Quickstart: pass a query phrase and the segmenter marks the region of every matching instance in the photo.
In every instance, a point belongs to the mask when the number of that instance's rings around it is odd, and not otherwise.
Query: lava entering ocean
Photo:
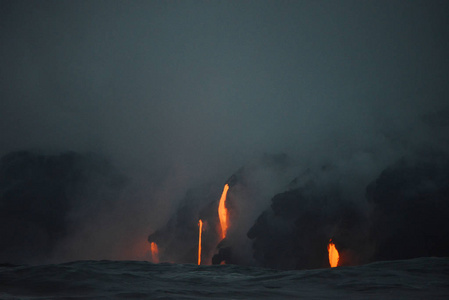
[[[334,243],[332,243],[332,239],[329,240],[328,249],[329,257],[329,261],[331,268],[337,267],[339,262],[339,254],[337,249],[336,248]]]
[[[199,234],[198,251],[198,265],[202,264],[201,263],[201,252],[202,248],[201,250],[202,238],[202,227],[203,223],[201,219],[200,219],[198,223],[199,229]]]
[[[226,236],[227,231],[228,227],[228,211],[225,204],[228,190],[229,189],[229,185],[227,183],[224,187],[224,189],[220,199],[218,210],[219,217],[221,228],[221,236],[223,240]]]
[[[153,263],[159,263],[159,253],[157,244],[155,242],[151,242],[150,246],[151,250],[152,259]]]

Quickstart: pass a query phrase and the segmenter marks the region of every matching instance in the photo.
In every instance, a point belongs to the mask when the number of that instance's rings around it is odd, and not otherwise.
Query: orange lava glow
[[[225,203],[229,186],[227,183],[224,187],[224,189],[220,199],[218,210],[219,217],[221,228],[222,239],[224,239],[226,236],[227,231],[228,227],[228,212]]]
[[[159,263],[159,253],[157,244],[155,242],[151,242],[151,246],[150,244],[151,249],[152,259],[153,263]]]
[[[337,249],[336,248],[334,243],[332,243],[332,239],[331,238],[328,245],[329,261],[331,268],[336,267],[338,266],[339,258],[339,254]]]
[[[201,263],[201,252],[202,236],[202,227],[203,223],[201,219],[200,219],[198,223],[199,229],[199,234],[198,251],[198,265],[202,264]]]

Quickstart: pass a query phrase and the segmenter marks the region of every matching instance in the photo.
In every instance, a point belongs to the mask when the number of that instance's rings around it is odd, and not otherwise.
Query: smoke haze
[[[317,170],[325,169],[318,182],[339,183],[342,197],[362,208],[366,207],[365,188],[378,177],[385,168],[403,157],[416,157],[425,152],[448,153],[449,5],[446,1],[216,1],[0,1],[0,157],[15,151],[30,150],[50,156],[71,151],[82,154],[94,153],[107,159],[126,182],[99,210],[95,217],[77,223],[76,234],[65,238],[63,244],[58,244],[59,260],[86,259],[143,259],[148,245],[147,236],[165,224],[190,189],[210,183],[220,187],[236,171],[268,153],[285,153],[289,158],[289,172],[282,173],[258,171],[248,176],[251,201],[242,205],[241,211],[251,216],[240,232],[245,235],[256,218],[269,207],[272,196],[286,190],[294,177],[299,182]]]

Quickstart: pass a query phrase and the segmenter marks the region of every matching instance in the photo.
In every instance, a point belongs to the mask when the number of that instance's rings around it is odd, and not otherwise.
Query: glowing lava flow
[[[199,235],[198,252],[198,265],[202,264],[201,263],[201,248],[202,240],[201,242],[202,238],[202,227],[203,223],[201,219],[200,219],[198,223],[199,229]]]
[[[336,248],[334,243],[332,243],[332,239],[331,238],[328,245],[329,261],[331,268],[336,267],[338,266],[339,258],[339,254],[337,249]]]
[[[227,231],[228,227],[228,212],[225,203],[229,186],[230,185],[226,184],[223,191],[222,195],[220,199],[218,210],[219,217],[221,228],[222,236],[223,240],[226,236]]]
[[[153,263],[159,263],[158,247],[156,243],[155,242],[151,242],[151,246],[150,244],[151,249],[152,259]]]

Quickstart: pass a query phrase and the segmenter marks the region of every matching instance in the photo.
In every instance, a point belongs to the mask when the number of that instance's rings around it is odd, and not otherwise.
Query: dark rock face
[[[266,267],[286,269],[299,269],[328,267],[327,243],[331,237],[340,253],[340,265],[351,265],[383,260],[406,259],[427,256],[449,256],[449,158],[440,154],[435,156],[421,156],[415,159],[403,160],[385,169],[380,176],[366,187],[366,199],[361,199],[369,209],[361,209],[356,203],[345,200],[341,195],[349,193],[343,193],[337,181],[327,181],[326,185],[318,185],[313,179],[299,187],[286,192],[275,195],[272,199],[271,207],[261,214],[252,228],[248,231],[248,237],[253,240],[253,255],[258,264]]]
[[[427,256],[449,256],[449,159],[442,157],[436,157],[413,161],[403,160],[383,171],[379,178],[367,187],[366,196],[373,208],[371,219],[372,224],[370,232],[371,239],[375,241],[376,249],[374,260],[382,260],[403,259]]]
[[[203,221],[202,244],[202,262],[210,261],[213,252],[218,242],[218,229],[219,223],[217,211],[220,194],[220,187],[211,185],[189,190],[180,206],[165,226],[156,231],[148,237],[149,243],[154,242],[158,245],[159,251],[159,257],[161,262],[191,263],[196,263],[198,256],[198,239],[199,231],[198,224],[199,218]]]
[[[289,166],[289,158],[285,155],[265,155],[235,172],[223,185],[212,184],[189,190],[181,204],[166,225],[149,236],[148,241],[158,244],[160,261],[169,261],[179,263],[196,263],[198,246],[198,220],[203,219],[202,248],[202,263],[207,264],[219,264],[223,262],[230,264],[249,264],[242,252],[240,233],[245,240],[247,240],[245,234],[249,226],[244,230],[240,230],[242,218],[246,217],[242,211],[242,205],[239,192],[252,199],[252,192],[254,177],[262,172],[269,174],[282,172]],[[230,221],[226,239],[222,240],[220,235],[221,231],[218,213],[218,206],[224,184],[229,184],[229,189],[225,203]],[[260,181],[265,180],[261,177]]]
[[[248,233],[248,237],[253,240],[254,257],[259,264],[265,267],[285,269],[301,269],[329,267],[327,245],[331,238],[344,257],[345,249],[357,248],[351,240],[359,240],[363,237],[364,220],[361,214],[354,205],[343,200],[339,195],[338,189],[325,192],[319,191],[314,185],[285,192],[273,197],[271,207],[262,214]],[[341,265],[349,265],[357,261],[341,258]],[[346,235],[351,230],[351,239]]]
[[[72,152],[68,152],[57,155],[47,155],[25,151],[9,153],[0,159],[0,261],[21,263],[26,262],[41,261],[50,257],[55,246],[70,233],[71,223],[95,214],[99,207],[108,201],[107,197],[102,190],[108,190],[115,191],[124,185],[124,179],[106,160],[94,155],[83,155]],[[77,217],[71,217],[72,213],[76,213]]]

